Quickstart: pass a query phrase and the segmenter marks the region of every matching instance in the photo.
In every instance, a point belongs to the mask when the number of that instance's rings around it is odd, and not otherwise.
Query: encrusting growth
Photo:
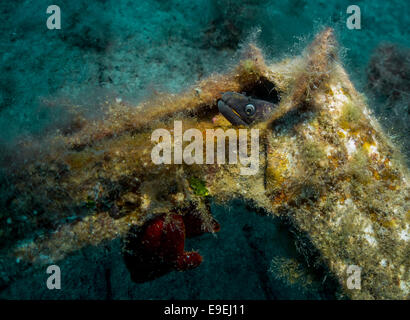
[[[83,247],[119,237],[140,236],[139,228],[160,227],[158,233],[146,232],[160,245],[154,250],[156,258],[175,269],[189,268],[200,263],[198,254],[188,256],[183,249],[183,231],[177,231],[164,239],[160,231],[181,224],[181,219],[193,210],[200,218],[201,231],[217,231],[208,206],[209,199],[224,203],[239,197],[270,214],[286,218],[300,234],[306,235],[310,245],[302,248],[305,257],[311,254],[307,248],[316,248],[319,260],[339,281],[345,295],[353,299],[409,299],[409,173],[397,156],[398,152],[381,129],[362,96],[355,89],[337,58],[337,46],[332,29],[327,29],[317,35],[314,41],[300,57],[267,65],[260,50],[252,44],[246,57],[231,71],[225,74],[213,75],[179,95],[163,95],[131,108],[118,104],[111,106],[104,120],[84,124],[76,133],[52,136],[48,154],[41,159],[42,164],[27,161],[10,180],[15,186],[15,198],[4,209],[12,212],[22,207],[39,211],[31,223],[54,232],[18,244],[10,243],[6,249],[20,260],[37,264],[53,262]],[[153,146],[149,136],[157,127],[172,130],[174,120],[182,120],[185,128],[195,128],[203,132],[207,129],[234,127],[218,118],[217,102],[224,92],[254,93],[263,92],[267,86],[281,95],[278,107],[270,119],[253,125],[260,130],[264,147],[260,149],[259,169],[255,175],[241,176],[239,164],[205,165],[154,165],[149,156]],[[348,265],[357,265],[362,269],[361,290],[351,290],[346,286]],[[179,250],[170,251],[160,243],[167,240],[177,241]],[[62,224],[74,212],[82,212],[74,221]],[[36,190],[33,200],[25,197],[31,190]],[[138,260],[142,255],[140,250],[130,255]],[[168,227],[163,222],[173,220]],[[142,273],[133,275],[137,280]]]

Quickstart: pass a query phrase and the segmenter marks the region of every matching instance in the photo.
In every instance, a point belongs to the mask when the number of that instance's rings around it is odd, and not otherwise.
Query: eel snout
[[[235,93],[231,92],[227,92],[222,95],[222,97],[218,102],[218,108],[220,113],[228,120],[234,125],[242,125],[246,126],[249,124],[247,123],[241,119],[240,114],[234,109],[235,103]]]

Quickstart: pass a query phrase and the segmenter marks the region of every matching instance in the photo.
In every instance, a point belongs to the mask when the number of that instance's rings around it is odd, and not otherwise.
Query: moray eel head
[[[243,94],[238,93],[234,92],[225,92],[222,97],[218,102],[218,108],[220,113],[228,120],[234,125],[242,125],[247,126],[253,123],[262,121],[267,120],[272,113],[275,107],[275,104],[262,100],[254,99]]]

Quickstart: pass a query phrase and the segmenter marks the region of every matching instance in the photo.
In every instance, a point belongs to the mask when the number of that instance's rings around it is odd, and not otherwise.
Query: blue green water
[[[62,115],[56,111],[44,110],[44,105],[76,102],[94,111],[105,95],[112,99],[118,94],[135,102],[153,94],[155,90],[178,91],[187,85],[205,77],[212,72],[223,71],[232,64],[238,47],[259,29],[257,38],[268,56],[279,59],[284,56],[298,54],[324,24],[332,26],[337,30],[338,38],[343,48],[343,60],[357,83],[364,87],[366,68],[372,51],[383,41],[409,47],[409,6],[407,1],[357,1],[361,8],[362,30],[347,30],[346,25],[348,1],[313,1],[297,0],[285,1],[251,0],[239,1],[221,0],[175,1],[171,0],[117,1],[55,1],[61,8],[61,30],[47,30],[46,24],[48,0],[30,1],[1,1],[0,8],[2,21],[0,34],[2,58],[0,65],[0,104],[2,135],[7,139],[23,132],[39,131],[46,125],[57,121]]]
[[[65,120],[67,106],[77,105],[91,117],[98,117],[105,102],[120,98],[132,104],[163,91],[178,92],[214,72],[224,72],[238,60],[240,47],[250,39],[255,39],[270,59],[277,60],[298,54],[325,24],[334,27],[341,46],[342,61],[357,87],[368,95],[375,113],[403,146],[403,152],[408,154],[407,137],[409,130],[409,86],[399,100],[392,100],[369,89],[368,68],[371,55],[379,45],[386,42],[408,50],[410,43],[410,3],[405,1],[354,1],[360,6],[362,15],[362,30],[350,30],[346,28],[346,9],[350,1],[316,1],[294,0],[285,1],[253,0],[236,1],[228,0],[154,0],[134,1],[116,0],[74,1],[52,1],[62,9],[62,30],[47,30],[46,25],[46,7],[52,3],[44,0],[26,1],[0,1],[1,30],[0,35],[0,143],[12,151],[17,137],[29,134],[41,135],[51,128],[58,128]],[[217,237],[207,235],[187,241],[187,248],[198,249],[204,257],[204,263],[197,269],[183,273],[174,272],[152,282],[143,284],[132,283],[121,257],[119,240],[98,248],[88,248],[61,262],[64,291],[48,291],[44,286],[46,275],[44,270],[30,269],[21,275],[11,270],[16,266],[7,260],[0,260],[1,298],[60,298],[169,299],[318,299],[335,298],[336,292],[325,273],[309,275],[310,271],[296,252],[294,240],[286,227],[276,220],[247,210],[242,204],[235,203],[229,208],[214,207],[212,211],[223,227]],[[296,259],[301,263],[302,273],[314,280],[304,288],[301,283],[291,284],[277,276],[271,262],[275,257]],[[0,226],[5,227],[9,218],[6,211],[0,211]],[[9,186],[4,182],[1,187],[2,197],[7,195]],[[394,86],[395,79],[382,75],[388,85]],[[403,61],[403,69],[410,65]]]

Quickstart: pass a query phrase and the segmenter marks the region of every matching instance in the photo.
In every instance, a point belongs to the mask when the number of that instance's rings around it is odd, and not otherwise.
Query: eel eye
[[[247,116],[250,116],[254,115],[256,110],[253,104],[250,104],[246,105],[244,110]]]

